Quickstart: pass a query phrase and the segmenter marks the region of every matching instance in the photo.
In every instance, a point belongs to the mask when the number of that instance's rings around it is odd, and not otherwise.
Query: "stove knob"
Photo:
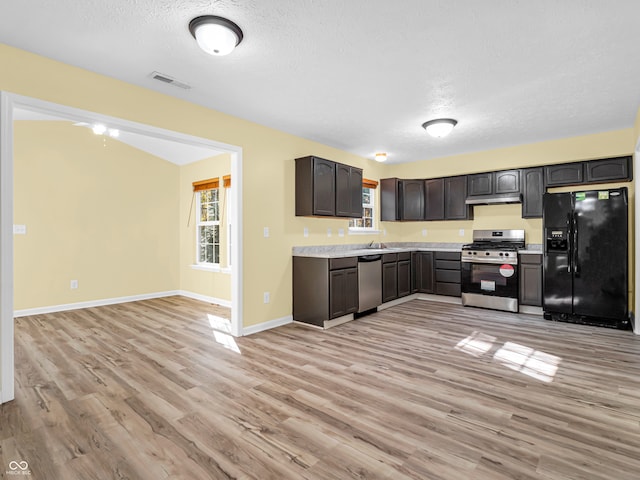
[[[501,252],[499,254],[500,256],[507,255]]]
[[[490,255],[490,252],[485,252],[485,255],[488,256]]]
[[[477,252],[474,251],[473,254],[476,255],[477,255]]]
[[[508,253],[503,253],[505,254],[503,255],[508,257],[510,254]]]

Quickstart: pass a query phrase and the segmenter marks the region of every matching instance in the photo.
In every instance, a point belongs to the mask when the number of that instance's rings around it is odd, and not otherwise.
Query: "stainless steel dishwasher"
[[[382,255],[377,254],[358,256],[358,297],[359,301],[358,308],[358,313],[376,308],[382,303],[382,268],[381,261]]]

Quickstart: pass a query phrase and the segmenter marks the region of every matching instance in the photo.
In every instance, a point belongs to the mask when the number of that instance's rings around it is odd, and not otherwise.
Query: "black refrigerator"
[[[543,301],[544,315],[547,319],[621,328],[629,328],[628,299],[628,202],[627,187],[621,188],[565,193],[545,193],[543,201],[544,255],[543,284]]]

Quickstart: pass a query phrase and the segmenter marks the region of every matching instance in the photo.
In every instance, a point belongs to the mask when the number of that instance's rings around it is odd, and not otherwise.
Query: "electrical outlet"
[[[465,230],[463,229],[459,229],[459,236],[463,237],[465,234]]]
[[[422,229],[422,236],[425,237],[427,236],[427,229]]]
[[[306,227],[304,227],[303,231],[303,235],[304,237],[308,237],[309,235],[309,229]]]
[[[264,238],[268,238],[269,236],[269,227],[264,227],[263,232]]]
[[[13,227],[13,233],[16,234],[22,235],[26,235],[26,225],[14,224]]]
[[[338,231],[339,238],[340,237],[344,237],[344,235],[345,233],[343,228],[340,228]]]
[[[266,304],[270,303],[270,292],[264,292],[263,297],[264,304]]]
[[[328,228],[327,231],[327,236],[330,237],[332,236],[332,233],[331,228]]]
[[[73,289],[78,289],[78,280],[71,280],[70,283],[70,288]]]

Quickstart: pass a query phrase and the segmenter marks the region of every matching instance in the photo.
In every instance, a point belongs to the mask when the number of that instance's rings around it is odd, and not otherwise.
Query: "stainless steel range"
[[[461,271],[461,280],[462,304],[466,306],[473,306],[507,311],[518,312],[519,277],[518,266],[518,249],[524,248],[525,244],[524,230],[473,230],[473,243],[462,246]]]

